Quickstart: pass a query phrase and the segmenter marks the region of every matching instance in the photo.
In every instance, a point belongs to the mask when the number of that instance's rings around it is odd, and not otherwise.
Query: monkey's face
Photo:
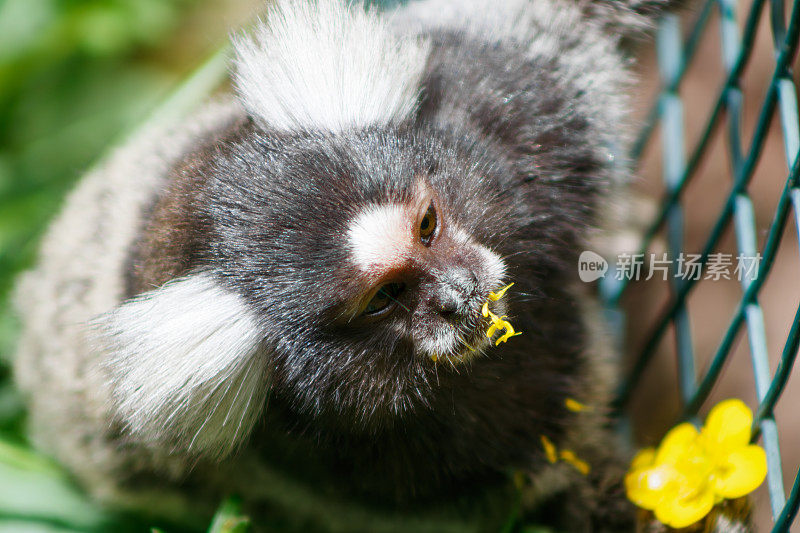
[[[410,193],[400,201],[377,202],[361,207],[347,229],[345,244],[353,279],[343,303],[339,320],[342,327],[385,328],[413,346],[414,356],[455,365],[467,361],[481,352],[490,341],[485,334],[488,324],[481,314],[481,305],[488,300],[489,291],[500,289],[505,273],[505,266],[499,256],[460,226],[447,203],[423,177],[418,177]],[[496,302],[493,312],[503,315],[505,310],[504,302]]]
[[[263,319],[274,362],[273,387],[305,410],[348,412],[360,421],[406,412],[412,405],[425,404],[437,372],[450,371],[480,356],[492,343],[485,333],[490,325],[480,312],[490,293],[508,282],[499,246],[507,232],[510,200],[498,191],[496,161],[472,156],[433,137],[421,138],[403,133],[367,132],[329,139],[307,136],[271,148],[269,137],[236,145],[237,158],[214,170],[208,193],[214,238],[213,253],[224,267],[224,274]],[[504,300],[489,303],[495,315],[512,314]]]

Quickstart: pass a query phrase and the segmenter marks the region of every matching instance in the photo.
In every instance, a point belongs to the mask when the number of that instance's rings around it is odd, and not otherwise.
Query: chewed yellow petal
[[[589,407],[582,403],[572,398],[567,398],[565,401],[565,405],[568,410],[574,412],[582,412],[590,409]]]
[[[751,410],[739,399],[730,399],[721,402],[712,409],[701,432],[703,444],[711,455],[724,454],[736,448],[749,445],[753,416]]]
[[[656,518],[666,525],[676,529],[684,528],[693,524],[703,519],[712,510],[715,500],[713,491],[709,488],[698,492],[690,498],[665,498],[656,506],[654,510]]]
[[[505,328],[506,333],[497,339],[495,346],[497,346],[501,343],[507,342],[508,339],[515,336],[521,335],[522,332],[515,332],[512,326],[506,321],[504,321],[503,324]]]
[[[486,332],[486,337],[491,338],[498,330],[503,330],[506,332],[494,342],[496,346],[502,342],[506,342],[510,338],[521,334],[521,332],[515,332],[509,321],[505,320],[505,316],[499,317],[488,309],[488,302],[485,302],[482,308],[482,314],[489,317],[492,323]]]
[[[433,362],[437,362],[438,360],[438,355],[436,354],[432,354],[431,353],[430,358]]]
[[[499,322],[501,321],[501,318],[492,312],[487,310],[487,312],[488,316],[493,323],[494,324],[499,326]]]
[[[540,439],[545,452],[545,456],[550,463],[557,463],[558,457],[555,446],[549,438],[543,435],[540,435]]]
[[[561,459],[571,465],[578,470],[581,474],[586,475],[590,472],[591,469],[588,463],[578,458],[574,452],[570,450],[562,450],[559,455]]]
[[[514,285],[514,283],[512,282],[498,291],[497,293],[491,292],[489,294],[488,298],[492,301],[497,301],[503,297],[508,289]]]
[[[765,479],[767,472],[766,454],[761,447],[754,445],[749,445],[732,451],[723,460],[718,462],[712,478],[715,492],[724,498],[731,499],[739,498],[755,490]]]
[[[655,461],[656,465],[663,464],[676,464],[685,458],[687,454],[692,452],[697,446],[698,431],[691,423],[682,423],[670,430],[662,441],[658,449]]]
[[[490,311],[488,311],[489,318],[492,322],[492,324],[487,331],[486,335],[489,337],[493,336],[494,333],[501,329],[505,330],[505,321],[500,317],[496,315]]]
[[[508,339],[512,337],[521,335],[523,333],[521,332],[516,332],[510,333],[510,332],[503,335],[496,340],[495,345],[495,346],[499,346],[500,343],[505,343]]]

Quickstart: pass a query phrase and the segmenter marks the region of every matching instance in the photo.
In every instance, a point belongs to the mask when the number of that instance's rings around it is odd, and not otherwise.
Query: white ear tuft
[[[260,21],[250,36],[240,36],[233,39],[236,54],[234,80],[240,98],[250,114],[269,127],[281,130],[324,130],[338,132],[348,128],[396,123],[409,116],[415,109],[428,49],[427,44],[415,38],[398,36],[392,32],[386,21],[373,11],[367,12],[342,0],[279,0],[268,12],[267,22]]]
[[[260,348],[262,336],[256,320],[238,295],[221,287],[210,273],[200,273],[168,283],[163,287],[126,302],[96,321],[98,337],[106,353],[105,366],[108,375],[117,413],[134,437],[144,442],[164,444],[197,454],[220,458],[229,454],[246,439],[263,409],[269,384],[268,355]]]

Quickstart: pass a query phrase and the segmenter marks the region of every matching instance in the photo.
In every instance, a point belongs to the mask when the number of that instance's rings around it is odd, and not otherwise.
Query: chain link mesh
[[[712,391],[741,331],[746,331],[758,404],[751,435],[754,441],[760,437],[768,459],[767,483],[775,532],[787,532],[800,507],[800,471],[796,476],[790,493],[786,496],[774,409],[785,388],[800,345],[800,309],[799,305],[774,374],[770,369],[763,311],[758,296],[772,269],[790,217],[800,234],[800,144],[797,91],[791,72],[800,30],[800,1],[753,0],[741,29],[737,23],[737,0],[706,0],[699,10],[685,40],[681,36],[680,19],[672,14],[663,20],[657,34],[657,54],[661,88],[632,151],[632,160],[640,160],[656,129],[660,127],[664,192],[657,212],[644,237],[640,252],[648,251],[657,235],[664,234],[670,256],[677,257],[684,249],[684,207],[687,187],[698,173],[698,167],[715,136],[724,136],[732,182],[721,211],[700,250],[700,262],[706,266],[726,229],[733,224],[738,254],[749,256],[762,255],[756,272],[742,278],[740,299],[706,371],[697,376],[686,298],[697,285],[697,279],[672,278],[669,301],[659,314],[636,353],[632,369],[623,382],[615,406],[623,410],[667,331],[673,329],[683,418],[693,418]],[[679,89],[715,9],[720,16],[720,58],[726,75],[698,141],[685,153],[683,101]],[[763,152],[770,124],[779,119],[787,167],[784,185],[762,248],[758,248],[755,213],[748,186]],[[743,94],[741,82],[745,68],[751,59],[760,19],[769,15],[775,62],[766,95],[761,102],[751,141],[746,145],[742,133]],[[612,309],[631,286],[629,278],[604,286],[604,296]]]

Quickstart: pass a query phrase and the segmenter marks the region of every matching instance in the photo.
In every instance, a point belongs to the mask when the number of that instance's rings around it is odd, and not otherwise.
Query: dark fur
[[[134,258],[134,290],[142,291],[203,266],[214,265],[227,285],[241,293],[275,333],[267,344],[275,347],[273,389],[264,429],[252,442],[271,450],[285,433],[348,481],[356,491],[403,497],[452,493],[457,484],[498,477],[504,470],[542,464],[540,434],[559,442],[574,417],[564,407],[565,397],[581,397],[585,379],[585,335],[578,305],[568,288],[573,284],[581,234],[593,223],[593,207],[607,179],[604,161],[593,150],[586,118],[572,114],[568,103],[576,96],[557,90],[558,80],[549,65],[519,60],[509,50],[470,42],[454,35],[439,35],[430,63],[419,115],[414,122],[388,130],[375,129],[334,136],[311,134],[275,134],[248,123],[234,129],[222,141],[177,169],[171,190],[159,202]],[[353,273],[341,237],[358,208],[374,201],[399,200],[409,195],[417,176],[423,176],[442,198],[442,211],[476,239],[507,257],[515,287],[510,297],[514,324],[525,334],[461,369],[438,368],[414,355],[411,347],[380,324],[353,327],[335,322],[342,290]],[[516,95],[511,105],[498,106],[498,95]],[[468,111],[470,121],[455,125],[452,116]]]
[[[577,259],[587,230],[597,225],[598,207],[619,169],[611,163],[599,129],[619,127],[585,115],[593,96],[572,85],[552,57],[524,58],[513,43],[485,43],[454,32],[435,32],[418,114],[404,125],[331,135],[312,132],[289,134],[265,130],[250,121],[236,126],[214,145],[206,147],[175,170],[169,190],[156,202],[150,221],[132,255],[129,297],[199,268],[214,266],[224,284],[241,294],[273,333],[264,342],[273,349],[273,388],[265,422],[251,440],[251,446],[269,462],[286,463],[299,478],[326,479],[340,490],[371,496],[383,502],[410,501],[421,496],[449,499],[519,467],[535,473],[544,463],[539,436],[546,435],[559,445],[576,424],[576,415],[563,407],[566,397],[581,398],[591,380],[586,331],[575,291]],[[525,334],[458,370],[419,359],[407,342],[380,323],[365,326],[338,321],[353,271],[341,239],[359,208],[372,203],[406,199],[420,177],[440,196],[442,214],[506,258],[515,287],[509,297],[513,324]],[[617,503],[616,508],[580,503],[573,524],[592,524],[585,514],[613,514],[597,530],[629,527],[629,507],[622,503],[618,474],[612,482],[600,472],[593,478]],[[631,14],[647,19],[669,2],[596,2],[584,2],[588,14],[610,23]],[[580,33],[563,39],[565,50],[579,42]]]

